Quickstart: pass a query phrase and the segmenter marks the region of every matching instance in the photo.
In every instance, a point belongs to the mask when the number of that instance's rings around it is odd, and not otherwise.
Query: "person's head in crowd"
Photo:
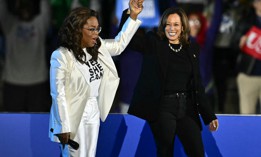
[[[90,53],[92,57],[92,59],[97,60],[98,53],[98,48],[100,47],[101,43],[99,36],[101,29],[99,22],[99,17],[97,12],[91,9],[84,7],[78,7],[80,8],[73,9],[65,19],[58,33],[58,37],[59,45],[65,47],[73,52],[77,60],[82,63],[86,62],[86,56],[83,50],[85,48],[87,49],[88,53]]]
[[[162,39],[167,40],[172,44],[178,44],[180,43],[185,46],[186,45],[189,43],[189,39],[190,29],[189,25],[188,18],[184,10],[180,8],[172,7],[165,10],[161,17],[158,29],[158,34]]]
[[[20,20],[25,21],[30,21],[34,18],[35,14],[35,8],[34,4],[37,4],[35,3],[30,0],[16,0],[15,3],[15,10],[16,14],[19,18]]]
[[[207,21],[203,14],[198,12],[192,13],[191,12],[188,16],[190,28],[190,35],[195,38],[197,42],[201,45],[203,45],[205,41],[205,37],[207,29]]]
[[[261,0],[253,0],[253,4],[252,2],[254,8],[257,15],[261,16]]]

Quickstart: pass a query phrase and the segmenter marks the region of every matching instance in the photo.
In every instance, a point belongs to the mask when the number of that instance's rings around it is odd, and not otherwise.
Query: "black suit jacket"
[[[142,53],[143,55],[143,63],[139,79],[136,86],[131,104],[128,113],[149,121],[154,121],[157,117],[160,105],[161,99],[164,94],[165,88],[164,90],[165,85],[164,85],[167,72],[167,68],[169,63],[169,52],[168,41],[160,39],[158,35],[154,32],[150,32],[143,35],[135,35],[131,41],[128,47]],[[217,119],[213,111],[207,101],[204,89],[202,85],[200,77],[199,64],[199,54],[200,50],[198,45],[194,43],[183,47],[183,49],[187,49],[189,53],[189,57],[192,64],[193,70],[193,78],[191,79],[190,86],[191,92],[193,99],[193,104],[194,112],[189,115],[197,122],[200,127],[202,128],[199,117],[200,113],[205,124],[209,124],[212,120]],[[121,23],[124,23],[128,16],[127,14],[123,13]]]

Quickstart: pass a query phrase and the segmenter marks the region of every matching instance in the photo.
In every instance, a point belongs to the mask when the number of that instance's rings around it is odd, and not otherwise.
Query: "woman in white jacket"
[[[98,14],[93,10],[84,7],[80,7],[73,10],[71,12],[65,20],[60,29],[58,34],[59,48],[53,52],[51,57],[50,80],[52,101],[52,105],[50,113],[50,125],[49,136],[53,142],[60,142],[61,152],[63,156],[86,157],[94,157],[96,153],[96,149],[100,124],[100,118],[103,122],[109,113],[119,82],[118,74],[111,56],[119,55],[126,47],[141,23],[137,18],[138,14],[142,11],[142,4],[144,0],[130,0],[129,4],[130,10],[130,16],[117,36],[113,39],[102,39],[98,36],[101,30],[98,19]],[[79,149],[75,150],[68,144],[69,138],[79,143]]]

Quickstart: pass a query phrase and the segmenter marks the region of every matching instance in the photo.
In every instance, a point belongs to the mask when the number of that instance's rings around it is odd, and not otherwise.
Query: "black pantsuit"
[[[157,151],[158,157],[173,157],[175,135],[177,135],[181,141],[188,156],[195,157],[204,157],[204,149],[201,134],[202,126],[199,115],[200,114],[203,120],[204,124],[208,125],[212,121],[217,119],[211,107],[207,101],[205,91],[200,77],[199,62],[199,57],[200,47],[195,43],[191,43],[182,47],[179,52],[172,52],[169,46],[169,41],[166,39],[161,39],[156,32],[150,32],[143,34],[136,34],[132,39],[129,45],[130,48],[143,54],[143,61],[140,76],[134,91],[132,100],[129,108],[128,113],[145,120],[149,123],[153,133],[157,147]],[[120,28],[128,16],[125,11],[123,14],[121,21]]]

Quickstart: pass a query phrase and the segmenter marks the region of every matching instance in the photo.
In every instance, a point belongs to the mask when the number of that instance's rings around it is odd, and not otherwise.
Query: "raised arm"
[[[127,18],[117,36],[113,39],[101,40],[102,42],[105,46],[112,56],[117,55],[118,55],[126,48],[130,41],[133,36],[136,32],[141,23],[141,21],[137,19],[138,13],[139,15],[143,8],[142,3],[145,0],[130,0],[129,3],[129,7],[130,17]]]
[[[144,0],[130,0],[129,2],[129,6],[130,18],[133,18],[131,19],[136,20],[138,15],[143,9],[143,4]]]

